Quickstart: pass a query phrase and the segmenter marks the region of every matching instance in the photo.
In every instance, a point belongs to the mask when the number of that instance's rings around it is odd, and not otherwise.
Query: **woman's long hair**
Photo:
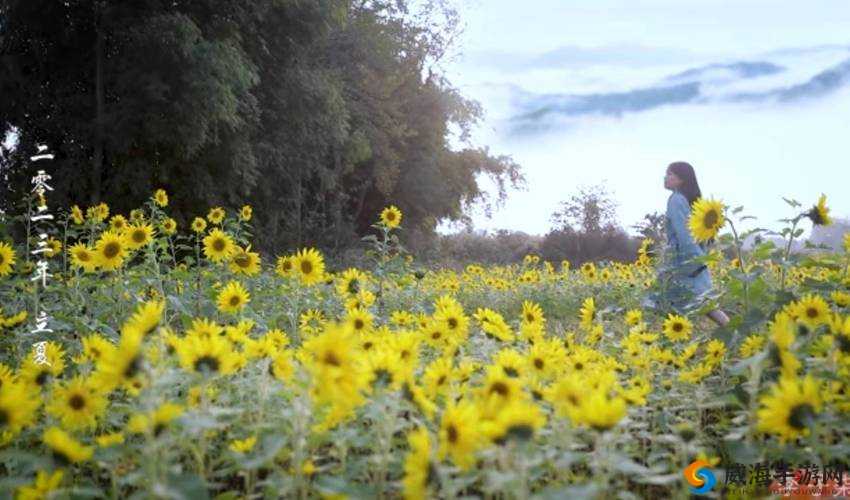
[[[693,168],[688,162],[673,162],[668,166],[668,170],[677,176],[683,182],[679,190],[688,200],[691,206],[696,200],[702,196],[700,188]]]

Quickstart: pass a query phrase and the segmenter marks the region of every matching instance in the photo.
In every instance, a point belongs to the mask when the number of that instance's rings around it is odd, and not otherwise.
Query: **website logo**
[[[686,480],[691,485],[690,492],[697,494],[704,494],[709,492],[716,484],[716,477],[709,468],[710,464],[702,460],[696,460],[683,470],[683,474]]]

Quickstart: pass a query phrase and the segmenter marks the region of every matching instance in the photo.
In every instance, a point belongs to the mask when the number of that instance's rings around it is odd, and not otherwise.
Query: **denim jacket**
[[[704,249],[695,242],[688,227],[688,222],[691,212],[690,205],[686,197],[678,191],[674,191],[668,199],[665,219],[668,245],[672,258],[672,264],[680,272],[691,277],[694,272],[698,273],[703,264],[692,262],[694,258],[705,255]]]

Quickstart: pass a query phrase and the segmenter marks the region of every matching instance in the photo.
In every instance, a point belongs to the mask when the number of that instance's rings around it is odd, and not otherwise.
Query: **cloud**
[[[779,73],[785,70],[785,67],[764,61],[757,62],[738,62],[730,64],[712,64],[690,69],[668,77],[664,80],[672,82],[695,81],[703,81],[707,79],[721,80],[730,79],[747,79]]]
[[[733,101],[760,101],[775,98],[783,102],[797,101],[803,99],[820,97],[835,91],[850,83],[850,59],[846,59],[840,63],[818,73],[805,82],[765,92],[738,93],[728,98]]]
[[[735,86],[742,82],[776,75],[786,72],[787,67],[770,61],[744,61],[710,64],[690,68],[662,78],[654,84],[617,92],[577,93],[536,93],[516,89],[512,91],[513,111],[507,121],[509,135],[527,135],[545,131],[554,126],[565,126],[565,120],[586,115],[621,116],[627,113],[639,113],[665,106],[679,106],[687,104],[755,103],[772,101],[782,103],[822,97],[850,84],[850,59],[846,59],[810,76],[804,81],[796,83],[786,78],[781,82],[769,78],[765,79],[759,90],[743,92]],[[805,64],[806,55],[812,52],[801,49],[801,55],[797,64]],[[799,74],[790,74],[789,77],[801,78]]]
[[[536,69],[578,68],[602,65],[606,66],[639,67],[662,65],[692,61],[700,55],[685,49],[620,44],[594,47],[570,46],[562,46],[536,55],[490,50],[469,52],[465,57],[465,64],[469,66],[489,67],[502,70],[521,71]]]

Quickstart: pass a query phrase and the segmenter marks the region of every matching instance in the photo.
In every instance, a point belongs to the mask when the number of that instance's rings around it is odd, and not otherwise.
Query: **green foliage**
[[[234,209],[248,202],[257,208],[257,247],[276,250],[308,242],[333,251],[348,247],[370,232],[371,215],[392,201],[406,213],[410,236],[432,242],[439,218],[462,220],[467,206],[480,202],[488,209],[505,198],[507,188],[523,183],[519,166],[510,159],[467,144],[460,151],[448,147],[452,129],[465,141],[482,112],[478,104],[463,97],[441,74],[438,64],[450,48],[459,27],[458,14],[443,2],[430,2],[414,11],[406,2],[357,2],[349,0],[201,0],[189,2],[135,2],[16,0],[0,13],[0,94],[0,133],[15,135],[18,146],[0,156],[0,166],[10,175],[0,182],[2,208],[12,212],[26,194],[34,166],[27,160],[37,143],[47,143],[58,156],[49,168],[54,180],[52,201],[65,206],[105,201],[119,214],[141,203],[153,189],[163,187],[178,200],[172,215],[183,225],[212,204]],[[499,188],[494,201],[477,184],[479,174],[491,177]]]

